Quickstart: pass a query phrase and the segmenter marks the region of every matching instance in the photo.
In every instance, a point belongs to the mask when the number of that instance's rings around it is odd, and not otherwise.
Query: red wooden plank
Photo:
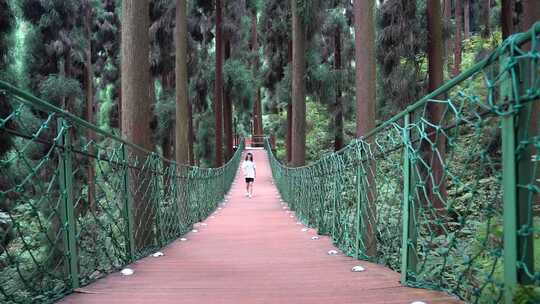
[[[265,153],[261,150],[254,150],[258,178],[255,184],[255,193],[253,199],[245,198],[243,178],[240,173],[231,192],[232,197],[226,207],[215,217],[206,220],[207,226],[198,227],[199,232],[187,234],[188,242],[177,241],[162,250],[166,254],[159,258],[148,257],[128,266],[136,271],[131,277],[115,273],[84,288],[85,293],[75,293],[65,298],[62,303],[233,303],[409,303],[415,301],[423,301],[429,303],[461,303],[448,294],[399,286],[399,274],[382,266],[352,259],[343,255],[329,256],[326,251],[334,248],[329,237],[322,237],[316,241],[310,240],[315,231],[302,232],[301,227],[281,208],[275,187],[271,183],[271,174]],[[351,272],[351,267],[362,264],[367,271],[358,273]]]

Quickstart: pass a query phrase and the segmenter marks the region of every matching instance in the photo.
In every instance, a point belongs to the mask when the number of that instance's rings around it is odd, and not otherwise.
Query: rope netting
[[[385,265],[401,273],[402,281],[406,285],[446,291],[472,303],[516,302],[527,303],[537,301],[540,287],[540,118],[540,22],[528,32],[512,36],[482,61],[338,152],[330,154],[307,166],[294,168],[281,164],[266,142],[274,178],[284,200],[304,223],[331,237],[336,245],[347,255]]]
[[[243,148],[243,142],[231,160],[224,167],[209,169],[179,166],[155,153],[142,149],[96,127],[40,99],[0,81],[0,97],[10,111],[0,117],[0,303],[50,303],[78,287],[86,285],[140,258],[150,254],[188,232],[194,224],[210,215],[227,193],[236,173]]]

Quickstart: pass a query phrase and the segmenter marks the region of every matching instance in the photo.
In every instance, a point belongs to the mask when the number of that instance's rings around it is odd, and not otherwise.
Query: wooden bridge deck
[[[302,227],[283,210],[277,197],[277,190],[271,182],[271,173],[264,150],[256,150],[253,155],[257,164],[258,179],[255,184],[255,193],[252,199],[245,197],[243,178],[239,173],[230,194],[228,204],[213,217],[206,220],[207,226],[200,226],[197,233],[192,232],[187,235],[187,241],[177,241],[162,250],[165,255],[158,258],[148,257],[128,266],[136,272],[130,276],[123,276],[119,273],[115,273],[65,298],[61,303],[217,303],[326,303],[411,303],[416,300],[428,303],[461,303],[452,297],[442,293],[403,287],[399,284],[399,275],[383,266],[360,261],[342,255],[330,256],[326,253],[334,248],[329,237],[321,237],[318,241],[310,238],[316,234],[314,230],[302,231]],[[359,264],[366,268],[366,272],[352,272],[351,268]]]

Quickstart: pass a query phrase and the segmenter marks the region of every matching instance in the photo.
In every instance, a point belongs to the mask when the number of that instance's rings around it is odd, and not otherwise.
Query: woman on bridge
[[[253,183],[255,179],[256,175],[256,166],[253,160],[253,154],[248,152],[246,156],[245,160],[242,165],[242,169],[245,177],[246,185],[246,196],[250,198],[252,197],[253,193]]]

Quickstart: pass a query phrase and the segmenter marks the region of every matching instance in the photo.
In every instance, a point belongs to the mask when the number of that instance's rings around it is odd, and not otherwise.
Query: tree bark
[[[451,55],[453,52],[451,51],[452,49],[451,37],[446,37],[444,40],[444,57],[447,63],[448,70],[452,69]],[[444,0],[444,6],[443,10],[444,24],[443,29],[451,23],[452,15],[452,0]],[[455,1],[458,2],[460,1]]]
[[[513,0],[501,0],[501,19],[502,35],[503,39],[505,39],[510,36],[513,32],[513,10],[514,12],[513,5]]]
[[[292,99],[288,101],[287,108],[287,134],[286,141],[287,163],[291,163],[292,159],[292,115],[293,117],[292,108]],[[292,40],[289,40],[288,47],[288,58],[289,66],[292,70],[292,63],[293,45]]]
[[[191,102],[188,102],[189,120],[189,136],[188,140],[189,144],[188,146],[189,152],[190,165],[195,167],[196,162],[196,158],[194,152],[195,133],[194,129],[193,120],[193,111]]]
[[[470,35],[470,0],[464,0],[464,39],[469,39]]]
[[[223,114],[224,118],[225,147],[225,156],[228,161],[233,155],[233,140],[232,117],[232,102],[230,92],[230,88],[225,86],[224,93],[224,110]],[[230,38],[228,38],[225,43],[225,60],[229,59],[231,55],[231,45]]]
[[[292,74],[292,111],[293,115],[292,120],[292,146],[291,165],[297,167],[305,165],[306,125],[305,77],[306,63],[305,55],[306,49],[306,34],[305,25],[299,13],[296,0],[291,0],[292,4],[293,51]]]
[[[452,13],[452,9],[451,11],[452,5],[452,0],[444,0],[444,12],[443,14],[445,22],[449,22],[448,23],[451,21]]]
[[[177,0],[176,13],[175,41],[176,47],[175,69],[176,77],[176,121],[175,146],[176,162],[180,165],[190,165],[189,140],[189,123],[190,119],[189,115],[188,84],[187,57],[187,46],[188,42],[187,37],[187,7],[186,0]]]
[[[256,90],[254,108],[254,134],[256,137],[257,143],[260,144],[261,136],[263,135],[262,126],[262,117],[261,92],[259,87],[257,87]]]
[[[462,16],[463,18],[462,12],[463,14],[462,7],[462,1],[456,1],[455,13],[456,25],[456,29],[454,47],[454,62],[453,75],[456,76],[461,73],[462,51],[462,31],[463,21]]]
[[[441,13],[439,0],[428,0],[427,5],[428,29],[428,68],[429,82],[428,88],[431,93],[443,84],[443,54],[442,27],[440,15]],[[442,197],[446,197],[446,187],[444,179],[444,159],[446,147],[445,137],[441,135],[437,136],[435,128],[429,127],[428,132],[431,143],[435,143],[435,146],[443,160],[438,157],[437,151],[433,151],[430,143],[426,140],[423,141],[423,147],[422,151],[426,158],[426,162],[432,170],[432,177],[434,182],[428,186],[429,196],[434,208],[440,210],[445,206],[436,194],[437,190],[440,192]],[[430,101],[426,106],[427,108],[427,118],[433,125],[443,125],[443,118],[444,106]],[[428,177],[427,180],[432,180]]]
[[[536,0],[523,0],[523,12],[524,10],[523,22],[524,30],[529,30],[536,22],[540,20],[540,2]],[[540,137],[539,123],[540,117],[540,101],[537,101],[533,103],[532,102],[533,108],[531,115],[531,125],[530,134],[535,134]]]
[[[215,166],[218,167],[222,166],[223,162],[223,113],[222,115],[223,107],[223,34],[223,23],[222,0],[216,0],[216,49],[215,53],[216,59],[215,74],[215,89],[214,104],[215,126]]]
[[[376,107],[376,80],[375,51],[374,0],[354,0],[355,41],[356,88],[356,137],[362,137],[375,127]],[[376,206],[377,190],[375,181],[376,167],[376,163],[370,154],[366,165],[369,169],[367,171],[367,183],[369,186],[367,197],[368,202],[364,216],[365,229],[363,233],[365,254],[372,257],[377,255],[377,241],[376,232],[372,224],[372,220],[377,215]],[[366,139],[367,143],[371,143],[372,139]]]
[[[376,95],[376,78],[375,55],[374,47],[375,37],[373,20],[374,8],[374,4],[373,0],[362,1],[354,0],[355,22],[355,34],[356,38],[355,45],[356,69],[356,103],[357,107],[356,124],[356,136],[360,137],[364,135],[375,126],[375,119],[376,113],[375,109]]]
[[[152,150],[151,130],[150,126],[151,120],[151,97],[152,92],[149,57],[150,41],[148,33],[149,27],[149,5],[148,1],[122,0],[122,15],[121,76],[122,100],[122,135],[128,141],[148,150]],[[131,172],[130,184],[133,197],[133,207],[135,234],[135,245],[137,249],[141,249],[153,242],[154,206],[150,205],[151,201],[148,191],[150,174],[133,168]],[[140,162],[144,162],[148,155],[142,151],[130,149],[129,157],[138,157]]]
[[[344,143],[343,134],[343,110],[342,101],[341,78],[341,70],[342,66],[341,51],[341,30],[339,24],[335,30],[334,40],[335,52],[334,56],[335,56],[334,62],[336,75],[336,91],[334,111],[334,125],[335,129],[334,140],[334,150],[337,151],[342,149]],[[336,5],[340,2],[336,2]]]
[[[253,124],[254,122],[253,134],[255,139],[259,140],[263,134],[262,123],[262,115],[260,89],[257,84],[254,104],[253,109]],[[256,80],[258,74],[259,66],[258,52],[259,46],[258,42],[257,21],[257,12],[253,9],[252,24],[252,52],[254,56],[253,63],[253,69],[254,77]]]

